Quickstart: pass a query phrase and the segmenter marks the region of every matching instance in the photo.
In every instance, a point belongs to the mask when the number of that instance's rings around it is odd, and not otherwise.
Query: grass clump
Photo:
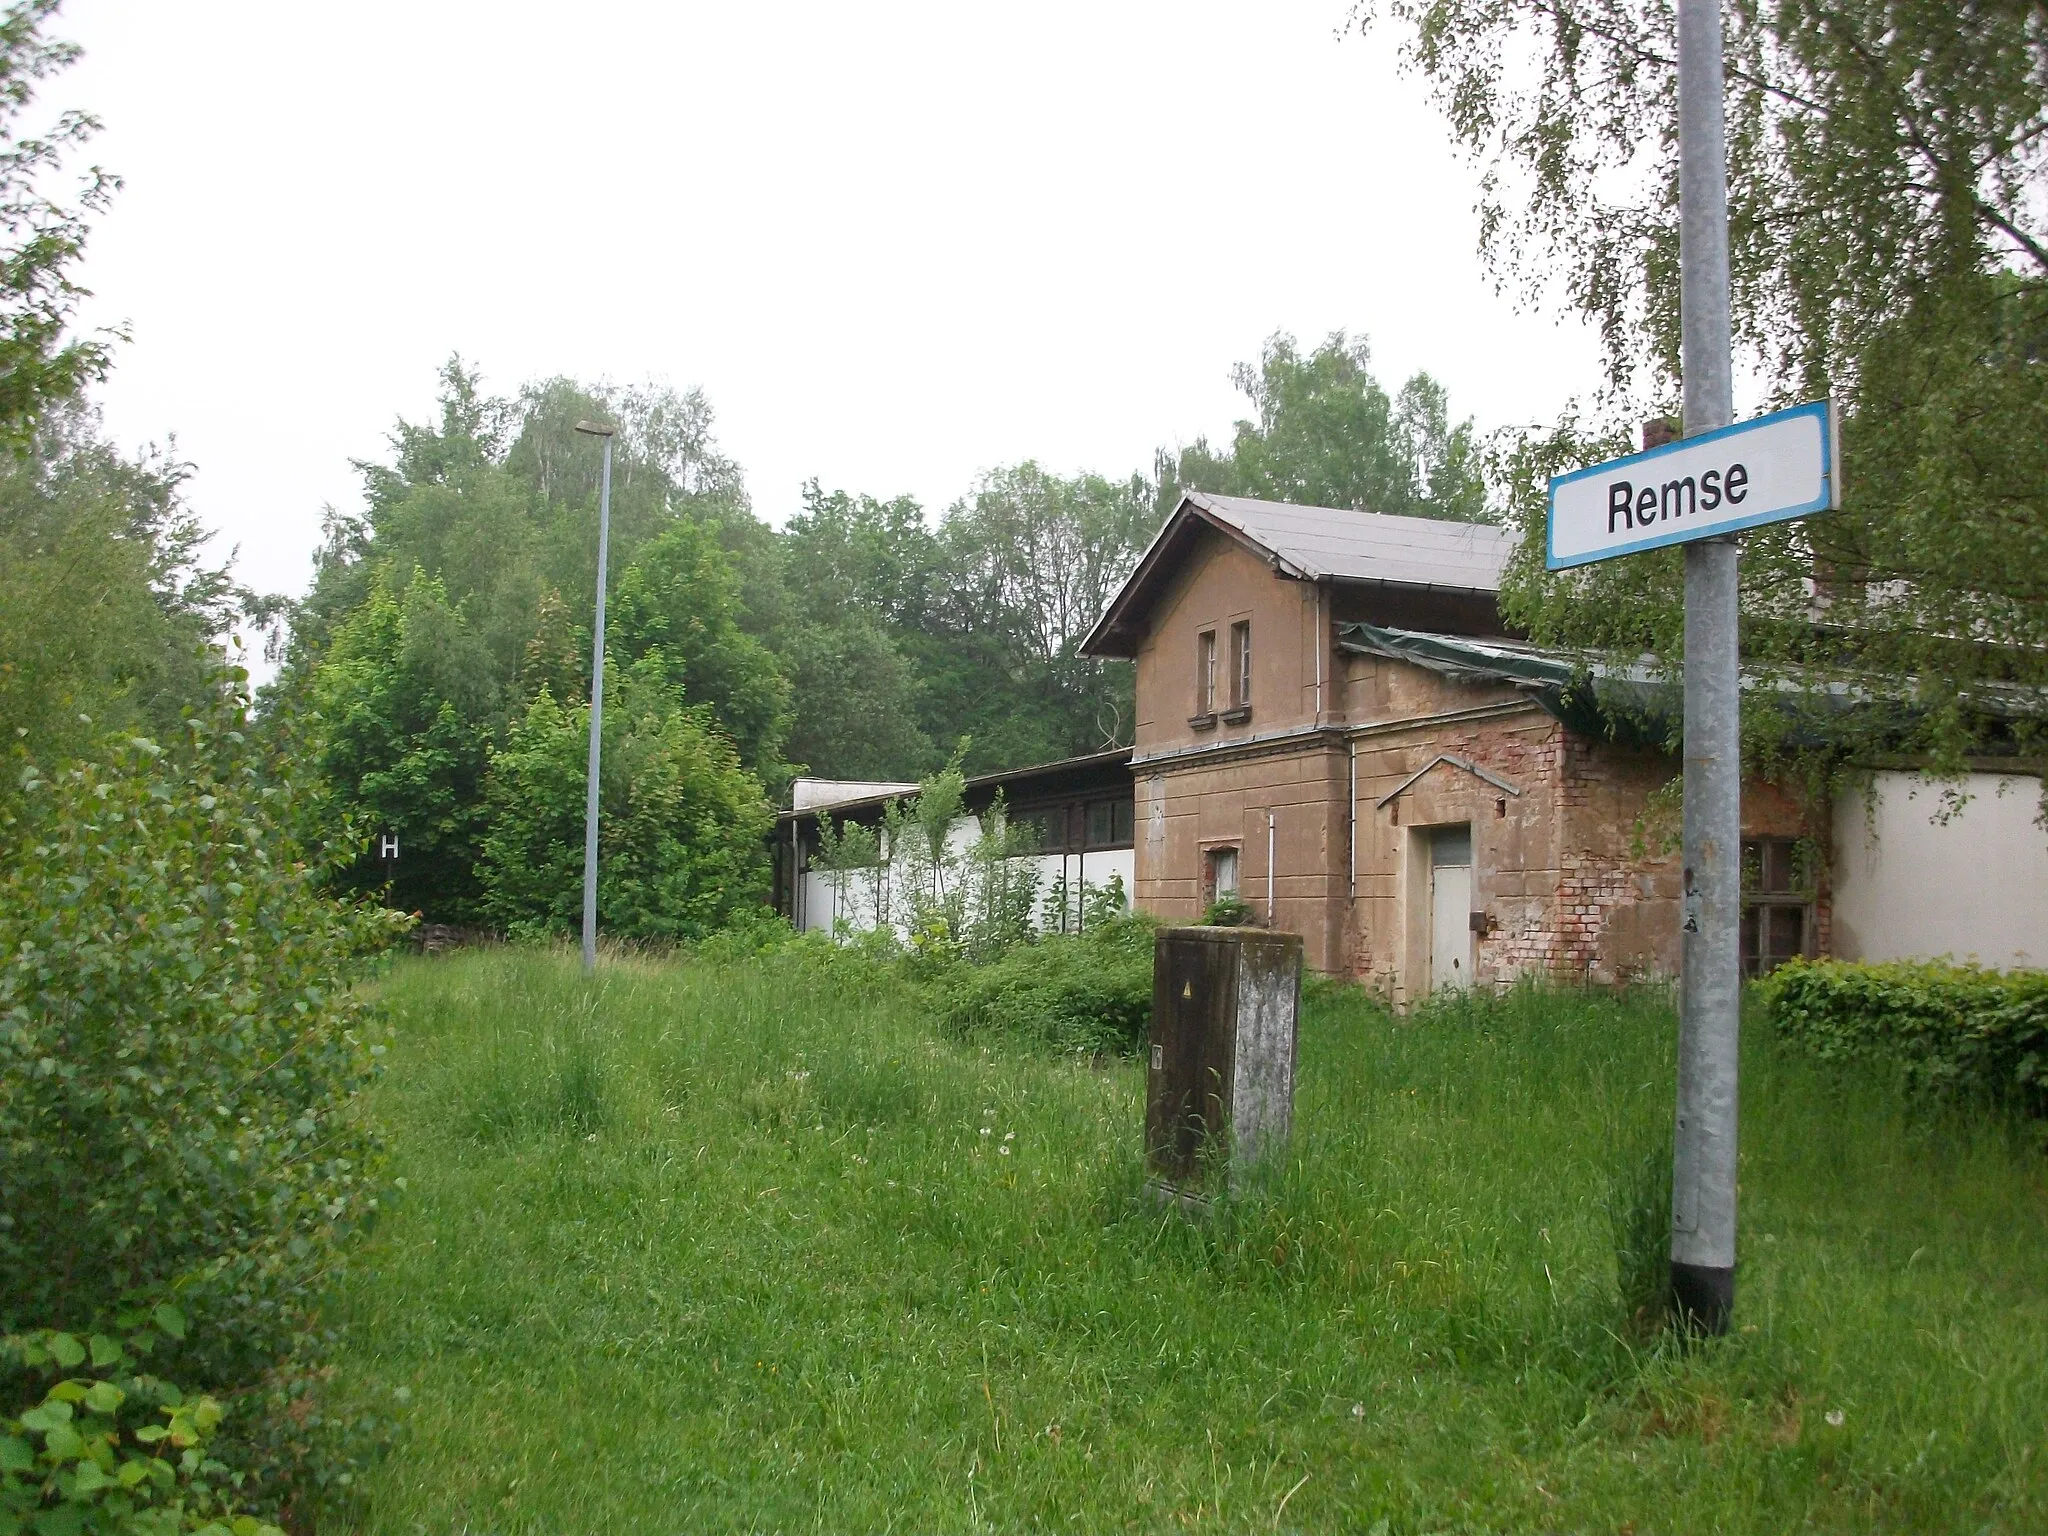
[[[380,1232],[340,1311],[343,1377],[362,1391],[411,1390],[410,1439],[367,1488],[366,1531],[1188,1529],[1196,1530],[2021,1532],[2048,1528],[2045,1453],[2048,1229],[2041,1163],[2007,1121],[1900,1096],[1887,1082],[1825,1067],[1752,1028],[1744,1042],[1743,1244],[1735,1335],[1692,1350],[1635,1321],[1668,1161],[1675,1023],[1663,994],[1514,994],[1392,1017],[1354,988],[1310,987],[1302,1021],[1295,1139],[1252,1188],[1197,1225],[1143,1197],[1141,1064],[1051,1056],[991,1032],[954,1039],[936,1029],[928,993],[890,967],[797,947],[732,964],[613,962],[586,984],[571,958],[505,951],[406,963],[383,988],[401,1035],[379,1098],[412,1199]],[[593,1123],[551,1113],[509,1138],[477,1129],[576,1050],[588,1052],[601,1111]]]

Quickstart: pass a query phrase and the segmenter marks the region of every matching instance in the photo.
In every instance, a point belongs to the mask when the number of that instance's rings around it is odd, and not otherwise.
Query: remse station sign
[[[1563,569],[1656,547],[1720,535],[1840,506],[1838,421],[1832,402],[1820,400],[1555,478],[1550,481],[1547,567]]]

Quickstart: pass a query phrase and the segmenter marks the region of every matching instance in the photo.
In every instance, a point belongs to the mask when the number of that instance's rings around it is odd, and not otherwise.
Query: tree
[[[738,748],[742,762],[764,777],[779,780],[784,774],[780,751],[787,733],[790,688],[769,648],[739,627],[744,605],[733,563],[707,524],[682,521],[651,540],[618,580],[607,641],[629,660],[658,657],[663,675],[689,699],[704,701]]]
[[[513,399],[492,397],[458,357],[443,367],[438,421],[395,427],[388,463],[361,465],[367,510],[359,517],[330,516],[312,591],[295,616],[290,659],[270,704],[282,716],[308,704],[319,713],[330,834],[396,833],[402,850],[390,899],[444,921],[487,919],[479,862],[505,800],[486,796],[488,764],[543,694],[557,712],[586,704],[594,605],[599,449],[573,429],[577,419],[602,418],[617,423],[611,576],[614,655],[660,681],[675,701],[703,704],[690,725],[737,741],[743,764],[780,778],[788,689],[773,655],[744,626],[746,597],[726,545],[753,537],[737,470],[711,444],[709,407],[696,393],[591,391],[559,378],[529,387]],[[380,888],[386,871],[366,857],[345,878],[355,888]]]
[[[992,768],[1103,749],[1126,741],[1132,720],[1130,666],[1079,656],[1078,646],[1127,577],[1154,528],[1147,487],[1136,477],[1121,483],[1090,475],[1062,478],[1028,462],[984,474],[969,494],[949,509],[939,531],[945,555],[954,659],[965,659],[973,642],[1000,647],[989,668],[999,688],[990,698],[969,700],[956,680],[946,718],[977,742],[972,766]]]
[[[761,910],[767,891],[767,837],[773,818],[758,782],[742,768],[732,744],[702,706],[686,706],[656,661],[619,668],[619,688],[605,709],[600,808],[599,920],[601,932],[620,938],[697,939]],[[580,928],[589,706],[563,707],[544,691],[533,699],[490,764],[489,825],[479,869],[486,914],[510,932],[566,935]]]
[[[1305,357],[1292,336],[1277,332],[1265,345],[1258,365],[1239,363],[1232,379],[1253,404],[1257,419],[1237,422],[1230,450],[1220,454],[1204,440],[1156,459],[1158,515],[1168,516],[1186,489],[1396,514],[1473,521],[1487,516],[1479,453],[1470,421],[1450,423],[1446,391],[1426,374],[1417,373],[1392,400],[1372,375],[1369,345],[1338,331]]]
[[[475,867],[483,834],[483,788],[500,695],[486,647],[448,600],[445,584],[416,567],[402,587],[381,571],[366,602],[345,620],[313,678],[312,697],[323,726],[316,762],[326,788],[329,834],[352,827],[357,840],[388,831],[399,839],[400,853],[386,901],[443,921],[474,922],[482,915]],[[364,852],[336,878],[343,889],[381,891],[386,872]]]
[[[2048,669],[2048,307],[2048,11],[2013,0],[1954,6],[1924,0],[1738,0],[1727,11],[1731,274],[1739,357],[1775,404],[1832,393],[1843,408],[1848,501],[1842,512],[1742,536],[1745,664],[1807,681],[1849,677],[1893,706],[1792,722],[1785,709],[1746,711],[1752,750],[1807,756],[1816,768],[1860,750],[1913,748],[1953,771],[1973,749],[2012,749],[2040,739],[2038,700]],[[1410,29],[1406,55],[1431,83],[1457,141],[1482,164],[1481,246],[1498,272],[1594,321],[1607,351],[1606,391],[1594,407],[1523,443],[1507,459],[1508,496],[1525,540],[1505,596],[1509,612],[1540,638],[1677,656],[1681,562],[1667,553],[1551,577],[1540,568],[1541,475],[1599,458],[1627,441],[1626,423],[1672,403],[1678,383],[1676,93],[1672,11],[1650,0],[1388,0],[1359,7],[1361,24],[1385,14]]]
[[[183,711],[216,697],[225,680],[219,639],[257,600],[234,584],[226,568],[203,562],[207,537],[182,495],[189,467],[155,451],[129,460],[104,441],[95,414],[71,402],[47,411],[19,457],[0,456],[0,731],[4,740],[48,762],[72,755],[108,729],[172,730]]]
[[[790,733],[784,749],[791,762],[823,777],[908,781],[936,757],[933,744],[918,723],[919,682],[895,641],[871,618],[855,609],[816,621],[790,624],[775,638],[779,659],[791,682]]]
[[[78,337],[69,328],[78,301],[89,294],[69,276],[84,252],[88,215],[104,211],[120,181],[96,165],[84,172],[74,202],[68,205],[44,191],[45,181],[99,130],[98,120],[82,112],[65,111],[46,135],[22,136],[20,123],[35,101],[37,84],[76,61],[77,45],[47,38],[43,30],[61,0],[19,0],[0,13],[0,396],[0,440],[17,452],[28,446],[43,412],[53,403],[75,398],[87,384],[104,376],[111,362],[109,336]]]

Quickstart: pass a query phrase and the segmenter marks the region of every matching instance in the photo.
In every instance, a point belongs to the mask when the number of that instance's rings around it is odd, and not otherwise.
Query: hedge
[[[1996,971],[1941,962],[1855,963],[1821,960],[1788,962],[1763,982],[1763,993],[1777,1032],[1828,1060],[1866,1059],[1897,1063],[1915,1086],[1935,1092],[1984,1096],[2015,1103],[2034,1114],[2048,1113],[2048,971]]]

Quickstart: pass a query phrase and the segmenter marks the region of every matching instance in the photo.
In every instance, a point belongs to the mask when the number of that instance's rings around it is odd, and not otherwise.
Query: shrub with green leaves
[[[1149,1031],[1152,1001],[1154,923],[1140,915],[1112,919],[1073,937],[1053,936],[1012,949],[990,964],[955,966],[936,982],[942,1024],[955,1035],[995,1034],[1024,1044],[1065,1052],[1127,1052],[1137,1049]]]
[[[98,760],[51,770],[21,766],[17,792],[0,816],[0,1238],[0,1332],[115,1333],[120,1315],[173,1298],[196,1326],[163,1347],[165,1373],[202,1391],[260,1395],[311,1369],[317,1308],[350,1239],[373,1219],[383,1198],[381,1137],[360,1103],[383,1048],[377,1018],[349,984],[359,959],[403,931],[399,915],[332,899],[294,840],[296,787],[245,738],[231,707],[169,750],[140,737],[106,741]]]
[[[92,1330],[118,1307],[175,1291],[205,1330],[236,1339],[250,1366],[272,1358],[296,1332],[335,1248],[377,1209],[379,1138],[357,1107],[378,1053],[365,1003],[348,989],[352,959],[394,936],[393,915],[327,898],[290,837],[292,785],[272,778],[239,730],[199,731],[172,752],[139,737],[109,743],[101,761],[21,771],[19,798],[0,824],[8,858],[0,874],[0,1227],[0,1327]]]
[[[0,1416],[0,1530],[50,1536],[283,1536],[279,1528],[233,1508],[239,1478],[207,1451],[224,1414],[221,1404],[208,1394],[191,1395],[143,1370],[143,1359],[161,1339],[182,1340],[187,1330],[180,1310],[161,1304],[151,1315],[129,1318],[125,1337],[94,1334],[84,1339],[54,1329],[0,1338],[0,1366],[46,1387],[35,1404],[11,1416]],[[70,1374],[86,1365],[90,1374]]]
[[[2048,1113],[2048,971],[1996,971],[1940,962],[1854,963],[1824,960],[1791,962],[1777,969],[1761,986],[1779,1035],[1807,1046],[1824,1059],[1871,1059],[1896,1063],[1915,1086],[1934,1091],[1980,1095],[2013,1102],[2036,1114]]]

